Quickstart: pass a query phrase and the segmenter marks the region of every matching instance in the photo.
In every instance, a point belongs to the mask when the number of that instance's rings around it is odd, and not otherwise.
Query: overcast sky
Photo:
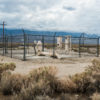
[[[48,30],[54,30],[73,31],[83,32],[94,33],[100,33],[100,0],[0,0],[0,23],[2,23],[3,19],[7,24],[6,28],[7,27],[12,28],[25,28],[29,29]]]

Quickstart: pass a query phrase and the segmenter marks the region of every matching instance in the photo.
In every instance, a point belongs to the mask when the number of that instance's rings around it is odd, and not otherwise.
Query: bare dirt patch
[[[16,68],[14,72],[15,73],[26,74],[34,68],[37,68],[46,66],[49,67],[47,66],[52,66],[57,67],[58,71],[58,72],[57,76],[62,77],[62,76],[71,75],[78,73],[80,73],[84,71],[88,66],[89,65],[91,65],[91,61],[96,58],[96,59],[100,59],[99,58],[93,57],[91,59],[91,57],[73,58],[60,59],[46,58],[38,58],[40,59],[36,58],[28,61],[23,61],[16,59],[12,58],[12,59],[8,57],[6,57],[0,56],[0,63],[4,63],[8,62],[6,63],[14,62],[16,64]]]

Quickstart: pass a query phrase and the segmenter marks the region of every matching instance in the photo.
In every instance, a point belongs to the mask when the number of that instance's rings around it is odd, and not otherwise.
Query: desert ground
[[[8,63],[12,62],[16,64],[16,68],[14,72],[15,73],[26,74],[30,71],[35,68],[44,67],[44,66],[48,67],[49,66],[53,66],[57,68],[58,69],[58,73],[57,76],[60,77],[66,76],[69,75],[74,75],[74,74],[83,72],[90,64],[91,66],[91,61],[94,59],[100,59],[96,57],[86,57],[78,58],[80,57],[74,58],[59,59],[47,58],[35,58],[30,60],[24,61],[12,58],[1,56],[0,57],[0,63]]]

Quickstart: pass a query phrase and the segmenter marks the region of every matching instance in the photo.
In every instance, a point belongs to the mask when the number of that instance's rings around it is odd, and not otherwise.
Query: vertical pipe
[[[5,53],[6,56],[6,36],[5,34],[5,39],[3,40],[5,40],[4,44],[5,50],[4,49]]]
[[[26,38],[25,40],[26,37],[24,32],[24,55],[23,59],[25,62],[26,58]]]
[[[11,33],[11,59],[12,57],[12,51],[13,45],[12,47],[13,38]]]
[[[4,29],[4,21],[3,23],[3,57],[5,54],[5,45],[4,41],[5,41]]]
[[[42,51],[44,51],[44,35],[42,35]]]
[[[53,37],[53,57],[55,57],[55,41],[56,31]]]
[[[9,42],[8,41],[9,39],[7,35],[7,45],[6,48],[7,46],[6,51],[8,54]]]
[[[23,59],[25,62],[26,58],[26,35],[23,29],[23,34],[24,44],[24,48]]]
[[[83,47],[84,45],[84,37],[85,39],[84,34],[86,33],[83,33]]]
[[[33,46],[34,47],[34,51],[35,55],[37,54],[36,45],[37,47],[37,42],[35,40]]]
[[[7,35],[5,33],[5,54],[7,54]]]
[[[29,34],[28,36],[28,55],[29,53]]]
[[[99,57],[99,37],[97,40],[97,57]]]
[[[25,45],[26,49],[25,47],[26,51],[25,49],[27,55],[28,51],[27,44],[28,46],[27,39],[27,34],[25,34]]]
[[[79,57],[81,57],[81,38],[79,38]]]

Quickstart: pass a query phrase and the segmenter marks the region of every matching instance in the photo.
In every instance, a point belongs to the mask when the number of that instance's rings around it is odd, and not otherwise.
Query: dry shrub
[[[25,98],[25,95],[28,95],[31,96],[31,95],[36,96],[36,95],[44,95],[44,94],[49,94],[51,90],[50,86],[48,81],[45,82],[46,81],[40,80],[37,82],[34,81],[29,83],[28,87],[23,87],[21,92],[22,95],[24,95]],[[25,94],[25,95],[24,94]]]
[[[99,60],[94,59],[92,62],[92,65],[88,67],[85,71],[86,72],[84,72],[80,74],[78,74],[71,76],[71,80],[75,83],[77,88],[76,91],[76,92],[81,93],[89,93],[90,94],[96,91],[96,90],[100,90],[100,78],[99,80],[100,76],[100,73],[99,75],[100,71],[100,64]]]
[[[100,92],[100,61],[96,59],[95,58],[92,62],[92,63],[91,67],[90,65],[87,71],[86,69],[87,72],[91,72],[92,82],[96,90],[96,91]]]
[[[35,97],[36,99],[38,95],[38,99],[35,100],[38,100],[40,96],[40,98],[45,98],[42,96],[47,95],[51,97],[58,93],[68,92],[72,93],[70,92],[75,92],[76,88],[76,86],[67,76],[66,80],[64,79],[58,80],[55,75],[56,75],[57,70],[56,69],[55,67],[41,67],[41,68],[33,70],[34,71],[31,71],[26,81],[28,81],[25,83],[29,82],[28,84],[23,87],[19,95],[17,95],[17,98],[20,98],[20,100],[34,100]]]
[[[56,75],[57,71],[56,67],[42,67],[37,69],[36,69],[30,72],[29,75],[28,79],[32,82],[36,82],[37,84],[42,85],[46,87],[47,86],[49,86],[54,83],[57,79]]]
[[[92,62],[92,66],[91,64],[85,71],[89,73],[90,72],[92,76],[93,73],[97,73],[100,72],[100,61],[96,59],[95,58]]]
[[[51,98],[50,96],[46,95],[39,95],[35,97],[31,95],[31,98],[27,97],[23,97],[23,98],[19,96],[15,96],[10,100],[61,100],[59,99]]]
[[[71,80],[75,83],[77,88],[76,87],[76,92],[79,93],[90,93],[95,91],[93,86],[93,89],[92,87],[91,78],[92,77],[88,76],[88,74],[84,72],[80,74],[77,74],[71,77]]]
[[[36,84],[38,83],[33,83],[35,84],[31,84],[26,88],[23,87],[19,95],[17,95],[17,98],[20,98],[20,100],[36,100],[33,98],[36,98],[36,96],[45,95],[47,93],[45,92],[49,90],[47,86],[44,86],[45,84],[40,87],[38,84],[40,83]],[[38,86],[39,86],[39,87],[38,88]]]
[[[51,85],[52,89],[54,89],[55,93],[74,93],[76,90],[76,85],[69,77],[65,77],[65,78],[57,80],[54,81]]]
[[[100,90],[100,78],[99,80],[100,72],[100,62],[96,60],[93,60],[92,63],[92,65],[87,68],[84,73],[74,75],[70,77],[66,77],[62,79],[58,79],[56,76],[57,70],[55,67],[43,67],[36,69],[32,70],[27,76],[24,76],[16,74],[3,75],[2,79],[1,80],[1,90],[2,90],[4,94],[11,94],[15,93],[17,95],[13,97],[16,98],[13,100],[53,100],[52,97],[54,97],[56,93],[56,95],[64,93],[68,93],[69,94],[64,94],[58,99],[56,100],[84,100],[88,100],[88,97],[85,97],[85,99],[84,98],[84,96],[81,96],[77,97],[76,95],[70,96],[73,94],[77,94],[75,93],[82,94],[89,94],[89,95],[93,93],[97,90]]]
[[[16,67],[17,66],[13,63],[0,63],[0,73],[2,73],[4,71],[8,70],[12,70],[13,71]]]
[[[93,83],[96,90],[96,91],[100,92],[100,73],[95,73],[92,75],[93,79]]]
[[[37,100],[56,100],[58,99],[54,99],[48,96],[44,95],[45,96],[42,95],[40,96],[38,96],[34,99]]]
[[[16,95],[14,99],[15,100],[34,100],[34,84],[31,84],[27,87],[22,87],[20,94]]]
[[[52,87],[51,89],[51,84],[53,84],[53,83],[56,79],[56,75],[55,77],[57,70],[55,67],[40,67],[42,68],[35,69],[29,73],[29,74],[26,80],[25,79],[25,84],[21,90],[20,94],[16,97],[19,98],[21,98],[21,100],[34,100],[34,98],[38,95],[46,95],[44,94],[48,95],[52,95],[54,92]]]
[[[63,95],[62,93],[60,97],[59,95],[59,100],[78,100],[78,95],[75,95],[67,93],[65,95],[63,92]]]
[[[24,84],[24,80],[25,80],[24,76],[18,74],[14,74],[12,75],[7,72],[5,73],[4,73],[1,79],[0,85],[1,89],[1,92],[5,95],[10,95],[15,93],[19,93],[21,89]]]
[[[6,78],[6,76],[9,77],[12,74],[10,73],[10,69],[11,71],[14,71],[15,68],[16,66],[14,63],[0,63],[0,91],[2,91],[3,88],[8,88],[8,90],[9,90],[9,87],[11,87],[11,85],[9,84],[9,81],[6,81],[9,80]],[[9,91],[9,94],[11,91]],[[2,80],[2,82],[1,81]],[[5,78],[4,77],[5,77]],[[8,84],[9,84],[9,85]],[[8,86],[8,87],[7,87]]]
[[[57,69],[54,67],[40,67],[42,68],[35,69],[28,74],[24,79],[23,76],[17,74],[13,74],[5,77],[2,77],[1,84],[2,89],[1,87],[1,89],[4,94],[12,94],[14,93],[18,95],[14,97],[18,98],[16,99],[23,100],[34,100],[35,97],[39,95],[43,95],[47,94],[48,95],[52,95],[54,92],[52,86],[51,88],[51,84],[53,84],[53,82],[57,79],[55,75],[56,75]],[[10,87],[11,86],[13,87]]]
[[[35,80],[36,81],[41,80],[39,79],[47,80],[51,80],[54,76],[55,78],[55,76],[57,72],[57,71],[56,67],[43,67],[36,69],[32,70],[29,74],[29,77]]]
[[[14,71],[14,70],[16,67],[17,66],[13,63],[0,63],[0,78],[1,80],[2,73],[9,70]]]

